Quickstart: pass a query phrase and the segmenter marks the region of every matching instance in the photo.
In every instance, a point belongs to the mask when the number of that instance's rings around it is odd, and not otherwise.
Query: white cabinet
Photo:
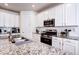
[[[76,14],[76,4],[62,4],[60,5],[55,7],[55,25],[58,26],[70,26],[77,25]]]
[[[19,15],[17,14],[15,14],[14,25],[15,27],[19,27]]]
[[[62,49],[62,38],[53,37],[52,40],[52,46],[59,49]]]
[[[65,12],[64,11],[65,16],[64,16],[66,21],[65,21],[67,26],[77,25],[76,14],[76,4],[65,4],[64,8]]]
[[[43,25],[44,15],[41,13],[37,15],[36,19],[36,23],[37,27],[43,27]]]
[[[0,12],[0,26],[3,27],[4,25],[4,13]]]
[[[14,13],[15,14],[5,13],[4,16],[4,21],[5,27],[19,27],[19,15]]]
[[[19,15],[17,14],[10,14],[10,27],[19,27]]]
[[[75,46],[73,46],[69,44],[67,44],[65,43],[63,47],[65,47],[63,49],[66,54],[71,54],[71,55],[75,54]]]
[[[35,17],[34,18],[35,14],[31,11],[21,11],[21,15],[20,13],[21,18],[20,23],[21,35],[22,36],[26,37],[28,39],[32,39],[32,34],[34,30],[33,31],[34,27],[35,21],[34,23]]]
[[[49,10],[48,15],[50,19],[55,19],[55,8],[52,8],[48,10],[48,12]]]
[[[62,4],[63,5],[56,6],[55,9],[55,26],[63,26],[64,14],[64,5]]]
[[[5,27],[9,27],[10,25],[10,14],[6,13],[4,15],[4,23]]]
[[[65,39],[63,41],[64,45],[63,46],[63,51],[67,53],[73,55],[71,54],[76,54],[76,46],[77,42],[75,40]]]
[[[49,19],[55,18],[55,26],[71,26],[79,24],[79,22],[78,24],[79,20],[77,19],[79,19],[78,15],[79,13],[78,8],[79,10],[79,5],[77,4],[69,4],[65,3],[67,4],[61,4],[55,7],[53,7],[44,11],[40,13],[38,13],[38,15],[37,19],[39,19],[38,22],[38,24],[41,24],[39,26],[42,24],[43,27],[43,21]],[[76,8],[77,8],[77,9],[76,10]]]
[[[77,25],[79,26],[79,3],[77,3],[76,6],[76,13],[77,19],[76,17],[77,21]]]
[[[0,26],[3,27],[19,27],[19,17],[18,13],[16,13],[4,10],[0,10]]]
[[[30,20],[30,15],[26,14],[21,14],[21,23],[20,21],[21,27],[21,35],[27,38],[30,38],[31,36],[30,31],[31,33],[30,26],[30,22],[29,24]],[[26,35],[26,33],[27,33],[27,34]]]
[[[15,27],[15,22],[13,21],[15,21],[14,17],[15,18],[14,14],[10,14],[10,27]]]
[[[45,10],[47,11],[42,12],[44,17],[44,21],[45,20],[51,19],[49,17],[49,10]]]
[[[52,46],[56,48],[56,49],[60,49],[63,53],[73,55],[79,55],[79,41],[77,40],[69,39],[56,37],[52,37]]]

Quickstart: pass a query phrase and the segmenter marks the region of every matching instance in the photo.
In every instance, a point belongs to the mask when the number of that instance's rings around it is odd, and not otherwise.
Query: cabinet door
[[[4,25],[4,13],[0,12],[0,26],[3,27]]]
[[[75,47],[76,44],[74,40],[66,39],[64,39],[63,42],[64,43],[63,47],[63,51],[68,54],[72,54],[70,55],[74,54],[75,54],[76,45]]]
[[[52,46],[59,49],[62,49],[62,38],[53,37],[52,42]]]
[[[49,20],[50,19],[49,16],[49,10],[45,10],[47,11],[44,11],[44,15],[42,16],[44,16],[44,20]]]
[[[9,19],[10,15],[7,13],[5,13],[4,17],[4,21],[5,27],[10,27],[10,17]]]
[[[29,22],[31,22],[31,14],[26,14],[28,13],[24,14],[23,13],[25,12],[22,12],[21,15],[21,24],[20,22],[21,26],[21,34],[24,34],[22,36],[26,37],[28,39],[32,39],[32,32],[31,27],[32,29],[31,25],[33,25]]]
[[[36,23],[37,27],[42,27],[43,25],[43,18],[44,16],[41,12],[39,15],[38,13],[36,20],[37,18]]]
[[[50,19],[55,19],[55,8],[51,8],[51,10],[50,8],[48,14]]]
[[[68,26],[77,25],[76,20],[77,22],[76,17],[76,5],[74,4],[65,4],[65,13],[66,17],[65,15],[66,19],[65,17],[66,21],[66,25]]]
[[[19,27],[19,15],[17,13],[15,16],[14,23],[15,27]]]
[[[79,3],[77,3],[76,6],[76,13],[77,19],[76,17],[77,21],[77,25],[79,26]]]
[[[63,26],[64,13],[64,5],[63,4],[58,6],[55,8],[55,26]]]
[[[75,46],[69,45],[71,44],[64,43],[63,50],[65,53],[73,55],[71,54],[75,54]]]
[[[15,19],[14,14],[10,14],[10,25],[11,27],[15,27],[15,22],[14,21]]]

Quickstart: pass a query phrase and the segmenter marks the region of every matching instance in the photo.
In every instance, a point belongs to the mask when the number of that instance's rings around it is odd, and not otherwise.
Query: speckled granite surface
[[[4,39],[6,40],[0,40],[0,55],[61,55],[66,53],[61,52],[61,50],[53,48],[53,47],[43,43],[39,43],[31,41],[27,42],[23,43],[25,44],[17,45],[17,43],[15,44],[9,42],[8,39]]]

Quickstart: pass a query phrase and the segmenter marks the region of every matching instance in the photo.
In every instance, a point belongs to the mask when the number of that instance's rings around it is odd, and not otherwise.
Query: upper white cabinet
[[[19,15],[17,14],[15,14],[14,25],[15,27],[19,27]]]
[[[19,27],[19,17],[18,13],[16,13],[4,10],[0,10],[0,26],[3,27]]]
[[[64,21],[64,5],[62,4],[63,5],[56,6],[55,9],[55,26],[63,26],[64,24],[63,19]]]
[[[32,11],[21,11],[20,15],[21,17],[20,24],[21,32],[21,36],[23,36],[27,38],[28,39],[32,39],[32,37],[33,39],[32,34],[35,28],[34,26],[35,24],[35,13]],[[41,19],[40,18],[40,20],[41,20]]]
[[[36,18],[39,18],[38,22],[40,26],[42,24],[43,27],[43,21],[46,20],[50,19],[55,18],[55,26],[69,26],[78,25],[79,20],[77,19],[79,19],[78,15],[79,13],[78,8],[79,10],[79,4],[70,4],[64,3],[66,4],[61,4],[46,10],[40,13],[38,13],[38,17]]]
[[[48,15],[50,19],[55,19],[55,8],[52,8],[48,10]]]
[[[46,11],[42,12],[43,14],[43,18],[44,16],[43,20],[48,20],[49,18],[49,10],[44,10]]]
[[[10,14],[8,13],[6,13],[2,16],[4,16],[4,23],[5,27],[9,27],[10,25]]]
[[[65,5],[64,8],[64,12],[65,16],[63,17],[65,17],[65,21],[67,26],[77,25],[76,14],[76,4],[63,4]]]
[[[3,27],[4,25],[4,13],[0,12],[0,26]]]
[[[77,21],[77,25],[79,26],[79,4],[77,2],[76,7],[76,13],[77,19],[76,17]]]
[[[77,25],[76,14],[76,4],[61,4],[63,5],[56,6],[55,9],[55,25],[58,26],[70,26]]]
[[[15,27],[15,18],[14,20],[15,16],[14,14],[10,14],[10,27]]]
[[[37,13],[36,22],[37,27],[42,27],[43,26],[43,22],[45,18],[44,19],[44,14],[43,13],[39,13],[38,15]]]

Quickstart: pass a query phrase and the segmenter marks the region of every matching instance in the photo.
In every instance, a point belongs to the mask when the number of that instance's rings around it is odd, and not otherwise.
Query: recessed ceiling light
[[[8,3],[4,3],[5,6],[8,6]]]
[[[73,4],[67,4],[67,7],[69,7]]]
[[[36,5],[32,5],[33,9],[35,6]]]

